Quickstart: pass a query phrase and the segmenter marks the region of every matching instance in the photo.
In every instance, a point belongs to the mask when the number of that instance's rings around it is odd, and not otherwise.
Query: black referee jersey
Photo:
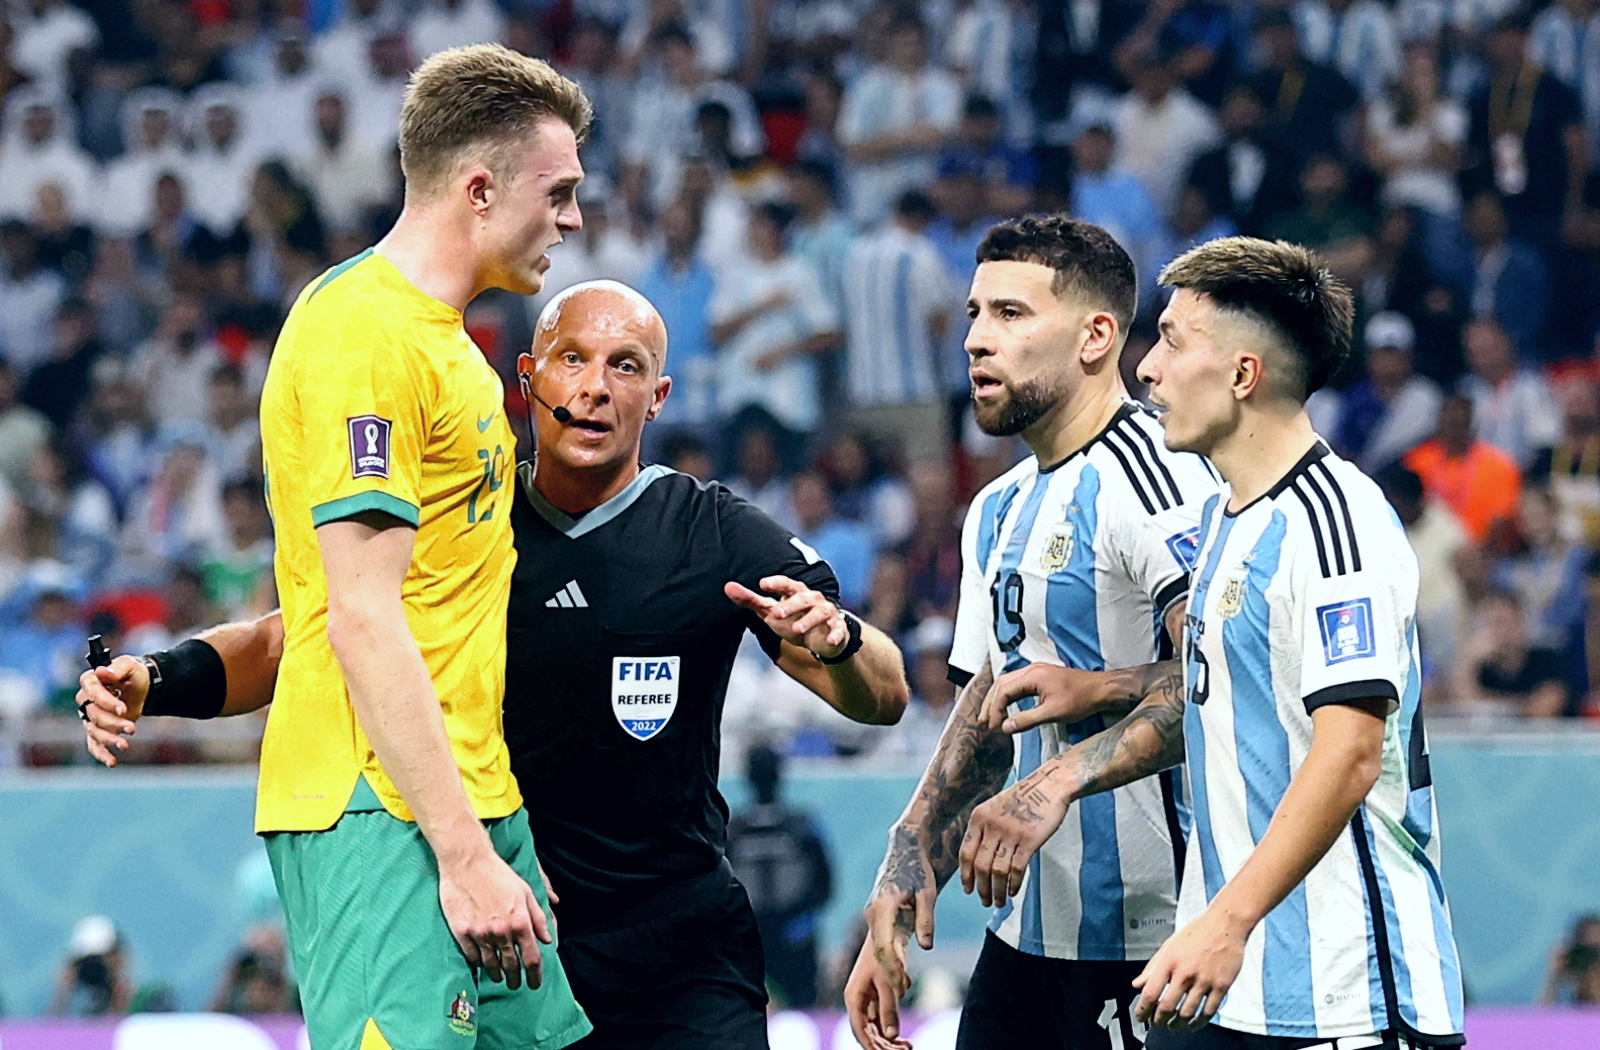
[[[620,494],[576,519],[555,508],[533,490],[524,464],[512,515],[518,562],[511,583],[504,724],[513,770],[522,791],[541,861],[559,896],[562,926],[577,931],[674,883],[710,872],[722,859],[729,810],[718,788],[721,715],[732,663],[745,630],[752,631],[774,660],[781,642],[758,617],[734,604],[722,591],[730,579],[757,591],[764,576],[788,575],[838,602],[838,584],[830,566],[764,513],[722,487],[658,466],[649,466]]]

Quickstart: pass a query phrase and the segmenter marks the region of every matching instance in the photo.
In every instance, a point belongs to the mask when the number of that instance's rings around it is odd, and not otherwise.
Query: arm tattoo
[[[958,868],[960,847],[972,809],[1001,790],[1012,764],[1013,746],[1008,734],[990,729],[979,717],[983,701],[995,678],[986,665],[963,689],[947,723],[934,757],[905,813],[891,831],[889,849],[878,879],[879,890],[891,884],[910,894],[927,887],[930,878],[935,889],[941,888]]]
[[[1184,757],[1183,728],[1185,689],[1182,660],[1176,659],[1124,671],[1117,680],[1118,699],[1138,701],[1130,714],[1114,726],[1076,745],[1062,756],[1074,787],[1071,795],[1076,798],[1113,789],[1182,762]]]

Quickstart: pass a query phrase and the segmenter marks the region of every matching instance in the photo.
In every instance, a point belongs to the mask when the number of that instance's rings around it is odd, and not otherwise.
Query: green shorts
[[[480,971],[469,965],[449,931],[440,904],[434,856],[415,824],[402,821],[380,810],[347,811],[333,828],[322,832],[280,832],[264,836],[284,911],[311,1046],[323,1050],[559,1050],[589,1033],[592,1027],[573,996],[554,945],[541,945],[542,985],[510,991],[504,984],[480,979]],[[484,822],[497,852],[532,887],[541,907],[550,911],[526,814],[521,808],[509,817]]]

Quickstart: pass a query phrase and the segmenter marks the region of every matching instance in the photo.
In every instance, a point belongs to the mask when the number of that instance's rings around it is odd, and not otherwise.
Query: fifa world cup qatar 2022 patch
[[[639,741],[648,740],[660,732],[672,718],[678,701],[681,660],[679,656],[652,656],[648,657],[613,657],[611,696],[614,715],[625,732]]]
[[[1326,664],[1331,665],[1354,659],[1373,656],[1375,652],[1372,607],[1369,599],[1363,598],[1351,601],[1318,607],[1317,613],[1325,654]]]
[[[352,477],[356,479],[368,477],[389,478],[391,421],[374,415],[362,415],[347,418],[349,436]]]

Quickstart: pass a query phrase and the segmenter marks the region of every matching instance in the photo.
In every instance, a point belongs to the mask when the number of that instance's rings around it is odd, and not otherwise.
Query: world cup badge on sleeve
[[[367,477],[389,478],[391,421],[375,415],[363,415],[347,418],[350,447],[352,478],[357,479]]]

